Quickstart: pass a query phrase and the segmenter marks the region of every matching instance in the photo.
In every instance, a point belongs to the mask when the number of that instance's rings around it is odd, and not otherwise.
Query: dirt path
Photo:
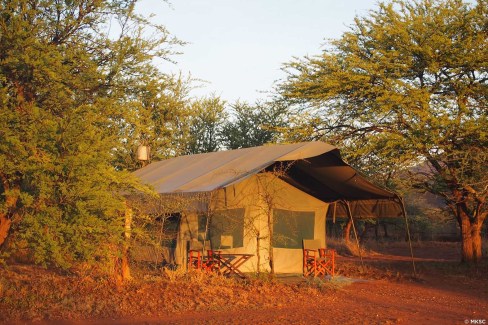
[[[141,324],[292,324],[462,324],[466,322],[475,324],[478,319],[488,323],[488,292],[476,289],[471,290],[451,290],[446,286],[427,281],[422,283],[399,283],[383,280],[373,280],[375,281],[359,282],[350,285],[343,289],[328,294],[311,297],[310,301],[296,301],[296,305],[291,305],[255,310],[244,310],[220,312],[190,312],[182,314],[178,314],[156,319],[148,319],[136,321]],[[134,323],[134,319],[126,323]]]
[[[150,319],[138,320],[124,320],[122,324],[290,324],[488,324],[488,274],[483,270],[473,277],[467,277],[462,273],[450,271],[458,269],[456,263],[458,257],[449,249],[445,255],[440,252],[444,248],[434,247],[423,250],[416,259],[417,268],[420,274],[419,280],[406,275],[411,273],[411,262],[404,250],[397,252],[391,248],[390,252],[377,253],[364,257],[370,275],[384,277],[380,279],[357,281],[337,289],[315,291],[306,299],[285,304],[280,303],[280,296],[276,297],[276,306],[261,309],[239,310],[188,312]],[[358,258],[341,257],[338,261],[343,273],[354,273],[353,269],[358,267]]]

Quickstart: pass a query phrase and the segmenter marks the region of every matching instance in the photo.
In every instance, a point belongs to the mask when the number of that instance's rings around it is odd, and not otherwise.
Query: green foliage
[[[224,103],[219,97],[209,97],[193,101],[191,105],[191,115],[187,121],[187,125],[189,125],[189,139],[186,152],[188,154],[192,154],[216,151],[221,148],[220,143],[220,137],[224,123],[229,115],[226,113]]]
[[[232,120],[228,121],[224,126],[222,132],[222,142],[227,148],[232,149],[244,148],[258,146],[268,143],[276,142],[280,134],[279,128],[285,126],[287,113],[286,106],[276,103],[257,103],[253,106],[246,103],[236,102],[232,107],[234,115]]]
[[[477,222],[482,222],[486,215],[485,201],[488,189],[488,145],[487,72],[488,63],[486,0],[480,0],[473,6],[458,0],[432,1],[397,1],[382,3],[366,17],[357,17],[350,29],[340,39],[333,41],[321,55],[296,60],[287,64],[288,79],[278,87],[284,98],[309,114],[314,136],[339,145],[351,163],[365,169],[368,174],[382,175],[376,181],[391,187],[401,178],[407,188],[419,188],[441,196],[460,218],[458,207]]]
[[[150,75],[141,75],[141,80],[133,81],[127,86],[132,90],[124,88],[122,93],[123,101],[117,105],[121,108],[125,109],[126,113],[123,120],[118,120],[114,129],[118,132],[117,136],[120,141],[113,151],[115,166],[119,169],[134,170],[141,167],[141,163],[136,158],[137,145],[148,145],[151,149],[151,160],[159,160],[183,154],[186,152],[191,136],[188,120],[194,115],[189,94],[191,87],[192,79],[180,76],[166,75],[154,70]]]
[[[123,192],[138,186],[128,173],[118,170],[127,168],[128,164],[117,163],[120,159],[118,154],[131,138],[123,136],[156,100],[173,100],[173,94],[164,97],[166,89],[172,89],[173,77],[164,77],[153,66],[152,59],[156,57],[166,58],[171,53],[168,47],[179,42],[170,38],[164,27],[151,25],[148,21],[134,13],[135,1],[42,1],[8,0],[0,3],[0,174],[2,182],[0,186],[0,222],[12,220],[9,249],[13,250],[17,247],[28,248],[35,262],[65,268],[79,261],[98,262],[105,261],[117,254],[116,248],[123,234]],[[108,32],[108,22],[119,27],[118,36]],[[146,30],[156,30],[158,37],[153,39],[145,37]],[[151,114],[167,114],[159,109],[152,109]]]

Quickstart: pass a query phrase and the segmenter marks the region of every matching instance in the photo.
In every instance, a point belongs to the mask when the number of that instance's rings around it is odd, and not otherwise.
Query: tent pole
[[[336,212],[337,202],[334,202],[333,217],[333,222],[335,225],[336,221]]]
[[[206,195],[207,202],[206,221],[204,237],[202,251],[202,255],[205,254],[205,251],[207,247],[207,238],[209,230],[210,222],[211,222],[212,210],[211,212],[212,207],[211,207],[213,196],[213,192],[211,192]],[[210,247],[208,248],[213,249],[211,246],[211,241],[208,247]]]
[[[364,272],[364,264],[362,255],[360,245],[358,238],[356,229],[351,210],[348,201],[344,200],[344,202],[346,206],[347,213],[352,223],[353,230],[355,237],[359,255],[361,263],[363,270]]]
[[[397,196],[400,202],[402,210],[402,213],[405,221],[407,236],[409,244],[410,254],[411,254],[412,264],[414,275],[416,278],[417,276],[416,267],[414,257],[412,245],[411,238],[408,221],[407,218],[406,210],[403,199],[401,197]]]

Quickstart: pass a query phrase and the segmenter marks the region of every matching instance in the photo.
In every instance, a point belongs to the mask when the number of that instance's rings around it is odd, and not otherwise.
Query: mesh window
[[[206,239],[210,239],[212,249],[225,249],[230,248],[243,247],[244,223],[244,218],[245,208],[240,208],[238,209],[233,209],[216,211],[211,215],[210,220],[209,227]],[[205,232],[207,218],[205,215],[201,215],[198,220],[199,236],[199,240],[203,240]]]
[[[206,229],[207,217],[206,215],[198,215],[198,241],[204,242],[202,241],[207,240],[209,240],[209,238],[208,234],[205,236]]]
[[[273,227],[273,246],[276,248],[290,248],[294,249],[296,248],[301,249],[303,239],[314,239],[314,232],[315,212],[301,212],[277,209],[273,209],[274,222]]]

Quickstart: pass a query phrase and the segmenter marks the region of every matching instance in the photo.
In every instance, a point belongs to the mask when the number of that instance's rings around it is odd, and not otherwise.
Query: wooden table
[[[230,276],[234,274],[242,278],[247,278],[247,276],[238,269],[249,259],[255,255],[251,254],[220,254],[218,258],[221,264],[220,267],[220,272],[224,275]]]

